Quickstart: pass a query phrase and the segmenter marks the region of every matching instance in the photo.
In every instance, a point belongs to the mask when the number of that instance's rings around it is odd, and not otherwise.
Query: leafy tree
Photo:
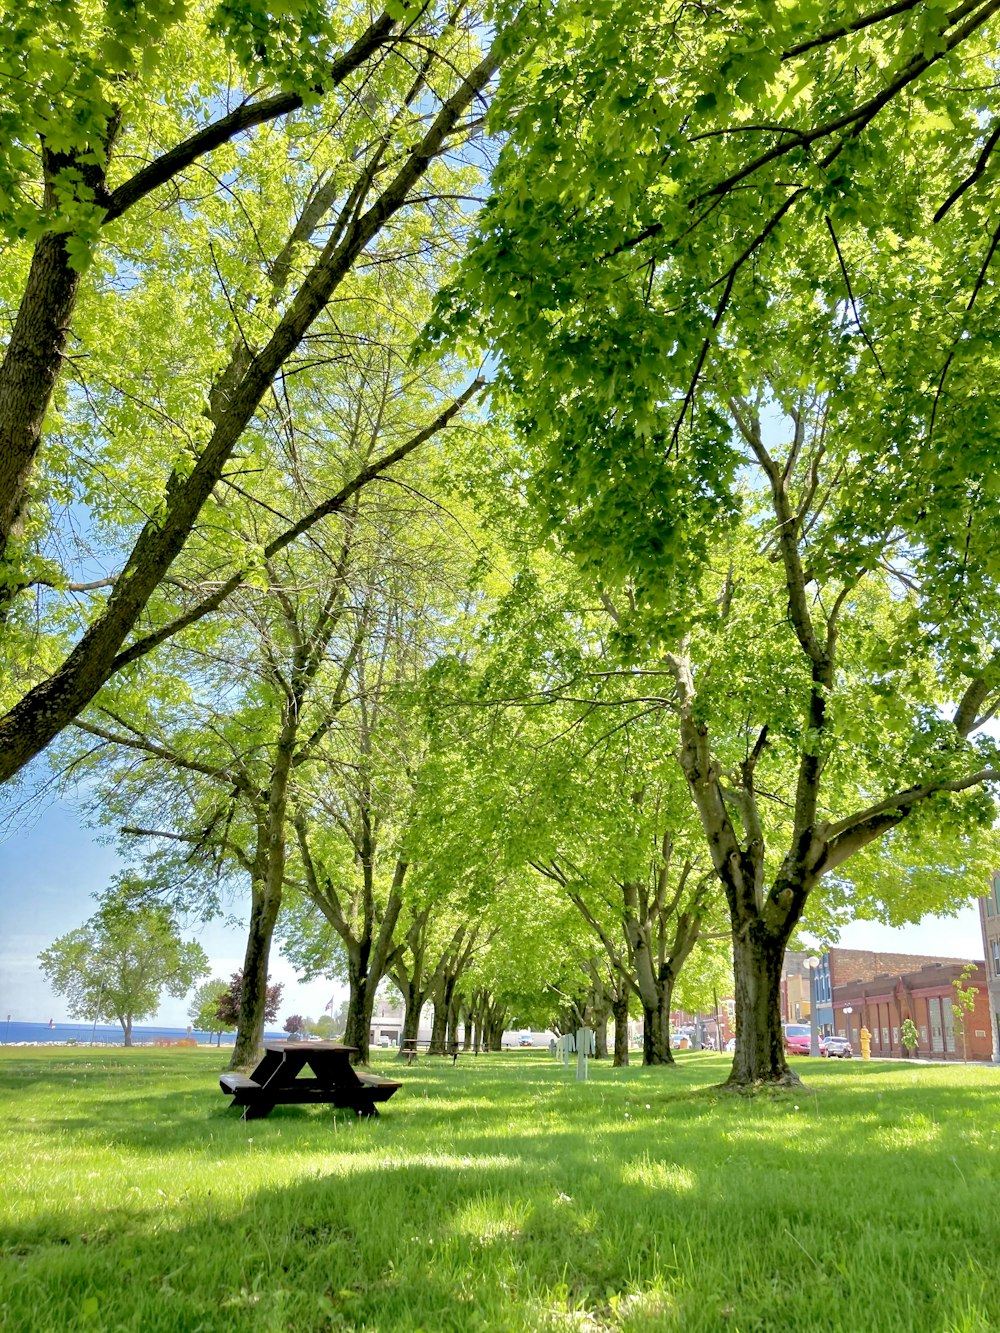
[[[966,1016],[974,1011],[976,997],[979,993],[979,988],[969,985],[970,978],[978,971],[977,964],[968,964],[962,970],[961,975],[952,982],[955,989],[955,1000],[952,1005],[953,1014],[959,1021],[962,1035],[963,1055],[963,1060],[967,1061],[967,1043]]]
[[[461,230],[468,163],[449,163],[479,126],[475,107],[497,67],[498,54],[480,55],[476,13],[435,4],[404,16],[401,6],[373,18],[340,6],[308,5],[275,25],[263,4],[185,6],[166,0],[156,5],[72,4],[66,26],[35,4],[4,30],[0,100],[7,129],[3,156],[5,265],[0,297],[11,331],[0,367],[0,601],[4,615],[0,696],[0,781],[14,775],[79,713],[110,678],[213,611],[258,568],[425,441],[422,429],[260,535],[254,552],[228,547],[214,509],[270,449],[265,426],[272,401],[286,436],[296,417],[299,372],[308,372],[322,341],[300,352],[307,338],[336,343],[331,360],[350,351],[352,330],[338,328],[337,309],[371,297],[360,274],[425,248],[446,253],[451,238],[433,234],[437,219]],[[194,530],[218,542],[210,586],[164,582]],[[456,400],[435,406],[431,420],[449,420],[462,405]],[[108,571],[97,580],[80,569],[94,554]],[[59,527],[59,514],[72,513],[72,532]],[[38,89],[28,108],[22,88]]]
[[[291,1015],[286,1020],[283,1026],[285,1031],[292,1035],[297,1034],[302,1035],[306,1030],[306,1024],[304,1018],[300,1015]]]
[[[217,1045],[221,1045],[221,1036],[223,1032],[232,1030],[219,1016],[219,999],[228,990],[227,983],[222,979],[214,978],[205,982],[196,989],[188,1013],[196,1029],[217,1034]]]
[[[965,561],[983,596],[974,608],[941,587],[946,550],[916,545],[872,478],[873,455],[887,464],[894,442],[871,437],[859,449],[857,409],[849,416],[828,399],[782,391],[789,415],[784,443],[772,424],[767,441],[757,404],[732,387],[728,404],[750,468],[759,467],[766,490],[753,494],[756,514],[725,555],[710,609],[666,658],[677,681],[681,766],[697,807],[717,874],[724,885],[732,923],[739,1042],[731,1082],[796,1081],[784,1063],[778,1007],[781,960],[789,937],[825,876],[835,899],[848,893],[856,914],[905,919],[973,895],[982,874],[981,856],[995,857],[993,798],[979,788],[1000,778],[995,742],[981,730],[999,697],[992,637],[997,593],[979,580],[987,528],[973,521],[950,559]],[[956,629],[964,621],[966,648],[957,652]],[[723,361],[718,376],[730,385],[731,362]],[[908,869],[892,878],[891,864],[898,859]],[[761,542],[760,524],[773,535]]]
[[[378,663],[381,636],[395,613],[384,609],[383,585],[395,577],[392,566],[433,569],[434,535],[412,506],[412,539],[392,533],[402,502],[371,492],[352,496],[339,516],[320,519],[310,546],[288,548],[261,561],[250,584],[235,591],[210,624],[163,650],[154,680],[105,688],[94,711],[76,723],[78,730],[109,744],[86,760],[100,767],[110,788],[109,808],[129,810],[128,833],[170,848],[185,845],[184,861],[231,876],[236,865],[249,877],[251,905],[244,974],[255,982],[243,988],[244,1011],[232,1057],[235,1068],[252,1061],[263,1031],[263,990],[271,943],[287,879],[289,801],[332,761],[346,758],[330,737],[344,732],[350,692],[362,689],[359,653]],[[273,460],[226,506],[247,560],[258,551],[259,531],[270,515],[306,506],[310,496],[404,440],[436,434],[441,418],[420,426],[448,377],[439,371],[415,371],[407,365],[413,320],[427,307],[430,272],[414,258],[407,272],[390,282],[381,272],[364,283],[376,307],[338,315],[340,337],[350,331],[356,343],[334,363],[304,371],[298,386],[304,436],[276,445],[282,466]],[[177,575],[193,582],[209,575],[218,547],[195,540],[178,561]],[[364,735],[364,705],[348,710]],[[168,788],[175,827],[161,816]],[[404,471],[412,483],[427,471],[418,464]]]
[[[61,937],[38,955],[41,967],[56,992],[65,996],[71,1016],[96,1020],[100,1014],[113,1014],[121,1025],[126,1046],[132,1046],[133,1022],[154,1015],[164,991],[179,998],[187,993],[196,979],[209,971],[207,957],[198,942],[184,942],[168,909],[148,906],[134,911],[111,898],[82,926]]]
[[[346,1006],[342,1005],[336,1015],[322,1014],[317,1020],[305,1019],[304,1027],[307,1032],[324,1040],[334,1040],[342,1035],[346,1018]]]
[[[861,365],[882,361],[882,334],[907,342],[915,360],[906,385],[927,403],[975,363],[979,321],[993,301],[986,275],[996,248],[993,177],[998,109],[991,69],[999,15],[991,3],[946,9],[929,0],[865,9],[854,3],[671,5],[653,21],[638,0],[615,0],[602,6],[554,7],[542,23],[530,61],[507,64],[492,114],[506,138],[460,284],[442,306],[442,328],[484,338],[497,356],[502,400],[532,448],[530,489],[536,506],[585,567],[599,570],[611,587],[634,577],[640,602],[680,605],[709,552],[709,535],[732,504],[733,461],[725,431],[697,400],[715,345],[762,347],[770,306],[786,298],[785,281],[793,271],[810,292],[819,325],[848,308]],[[907,190],[896,189],[902,162],[907,162]],[[873,271],[889,267],[891,282],[873,281]]]
[[[242,969],[233,974],[227,987],[220,995],[217,1002],[217,1010],[218,1020],[224,1024],[226,1030],[230,1030],[238,1025],[241,1009],[243,985],[243,973]],[[265,1022],[272,1022],[276,1020],[283,990],[281,982],[266,985],[263,1015]],[[270,976],[265,979],[270,983]]]
[[[916,1025],[908,1015],[903,1021],[900,1028],[900,1042],[911,1057],[919,1047],[919,1033]]]

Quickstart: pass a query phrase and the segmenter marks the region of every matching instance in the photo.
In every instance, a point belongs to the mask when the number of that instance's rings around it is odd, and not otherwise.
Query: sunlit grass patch
[[[535,1052],[440,1063],[426,1058],[406,1070],[385,1059],[376,1070],[403,1076],[404,1087],[374,1122],[312,1107],[280,1107],[267,1120],[243,1123],[216,1088],[220,1056],[202,1051],[113,1052],[0,1050],[6,1133],[0,1145],[0,1327],[26,1333],[56,1330],[323,1332],[337,1328],[392,1333],[440,1330],[721,1330],[948,1331],[995,1327],[993,1256],[1000,1215],[995,1146],[1000,1142],[1000,1081],[996,1069],[798,1062],[808,1087],[776,1098],[738,1099],[713,1091],[727,1068],[721,1056],[683,1055],[676,1068],[615,1070],[593,1061],[587,1083]]]

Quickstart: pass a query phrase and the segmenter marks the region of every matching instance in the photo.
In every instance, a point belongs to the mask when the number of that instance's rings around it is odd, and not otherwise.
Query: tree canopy
[[[163,992],[182,998],[209,969],[207,957],[198,942],[184,942],[170,913],[165,907],[148,906],[136,911],[112,897],[82,926],[62,936],[39,955],[41,966],[56,992],[64,996],[71,1016],[97,1021],[100,1015],[114,1016],[121,1025],[126,1045],[131,1045],[133,1022],[155,1015]]]

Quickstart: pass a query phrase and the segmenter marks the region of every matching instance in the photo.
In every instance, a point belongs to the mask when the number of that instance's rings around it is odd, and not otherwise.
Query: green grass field
[[[716,1054],[684,1054],[675,1069],[615,1071],[594,1062],[586,1085],[537,1051],[461,1060],[457,1068],[425,1058],[411,1069],[374,1065],[406,1083],[377,1120],[364,1122],[326,1108],[278,1108],[267,1120],[243,1123],[217,1087],[223,1057],[208,1051],[1,1049],[0,1327],[6,1330],[276,1331],[603,1330],[818,1330],[969,1333],[1000,1328],[997,1264],[1000,1235],[1000,1072],[991,1068],[797,1061],[810,1086],[798,1094],[744,1100],[716,1091],[729,1060]]]

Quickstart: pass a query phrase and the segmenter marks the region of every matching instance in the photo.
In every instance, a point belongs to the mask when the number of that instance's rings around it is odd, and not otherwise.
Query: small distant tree
[[[907,1017],[903,1021],[900,1028],[900,1041],[907,1052],[912,1058],[919,1045],[919,1032],[911,1017]]]
[[[233,973],[228,985],[218,998],[217,1007],[218,1020],[225,1024],[225,1030],[232,1030],[238,1026],[243,985],[243,969]],[[270,983],[270,974],[267,978],[264,1012],[264,1022],[272,1022],[276,1020],[283,990],[282,983]]]
[[[197,979],[210,971],[207,957],[198,942],[183,942],[170,911],[162,906],[129,907],[112,898],[81,927],[61,937],[39,955],[40,966],[56,992],[66,997],[68,1010],[73,1017],[96,1020],[101,1014],[114,1015],[122,1027],[125,1046],[132,1046],[133,1022],[155,1015],[163,991],[178,998],[186,994]]]
[[[959,977],[953,980],[953,984],[956,993],[952,1008],[953,1013],[959,1021],[961,1033],[963,1050],[963,1061],[967,1062],[967,1036],[965,1023],[966,1015],[974,1010],[975,1000],[980,988],[968,985],[970,978],[976,973],[976,964],[967,964],[963,969]]]
[[[323,1040],[332,1040],[343,1031],[343,1020],[338,1029],[338,1019],[324,1012],[317,1020],[305,1019],[305,1026],[306,1031]]]
[[[284,1030],[291,1035],[302,1035],[305,1030],[305,1021],[302,1016],[297,1014],[287,1017],[284,1024]]]
[[[188,1013],[196,1030],[205,1031],[217,1037],[217,1045],[221,1045],[221,1036],[223,1032],[233,1030],[232,1026],[226,1023],[219,1017],[218,1002],[221,996],[228,989],[226,981],[217,977],[203,983],[195,991]]]

